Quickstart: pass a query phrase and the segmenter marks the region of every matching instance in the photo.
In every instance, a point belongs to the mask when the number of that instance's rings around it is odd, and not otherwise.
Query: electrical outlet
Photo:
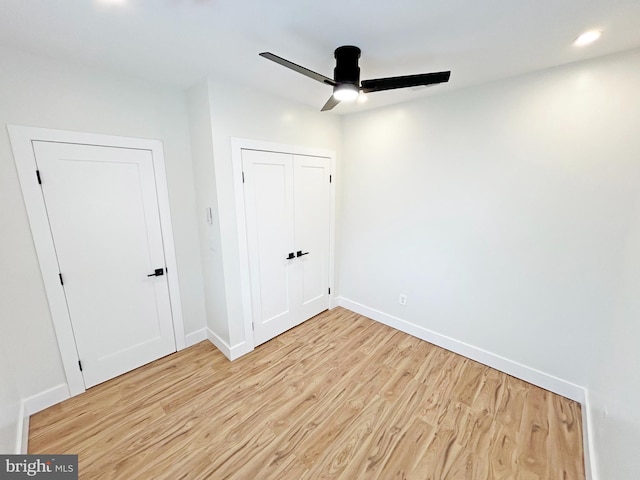
[[[406,306],[407,302],[407,296],[404,294],[400,294],[399,296],[399,300],[398,300],[400,305]]]

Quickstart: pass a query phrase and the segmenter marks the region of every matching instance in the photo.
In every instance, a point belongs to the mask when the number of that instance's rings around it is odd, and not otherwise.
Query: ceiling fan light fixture
[[[336,100],[341,101],[347,101],[345,102],[353,101],[357,99],[359,95],[359,89],[357,85],[345,83],[346,84],[340,84],[334,87],[333,95]]]

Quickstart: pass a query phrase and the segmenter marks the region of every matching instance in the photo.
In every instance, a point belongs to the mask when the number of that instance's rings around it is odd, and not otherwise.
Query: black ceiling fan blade
[[[325,104],[322,108],[321,111],[327,111],[332,109],[340,103],[340,100],[338,100],[332,95]]]
[[[261,56],[290,69],[322,83],[334,86],[336,85],[336,82],[332,79],[301,66],[280,57],[269,52],[264,52],[259,54]]]
[[[449,80],[451,72],[449,71],[393,77],[365,80],[361,81],[362,91],[366,93],[393,89],[444,83]]]

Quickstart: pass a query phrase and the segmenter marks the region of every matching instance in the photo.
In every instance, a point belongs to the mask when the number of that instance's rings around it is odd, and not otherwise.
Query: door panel
[[[327,158],[303,156],[294,156],[295,198],[295,238],[296,248],[308,254],[299,258],[300,279],[301,285],[300,314],[302,318],[307,319],[329,308],[328,282],[329,218],[330,195],[329,184],[329,163]]]
[[[286,330],[291,323],[295,321],[291,285],[294,263],[286,258],[289,252],[293,252],[293,186],[292,155],[245,150],[242,157],[245,180],[245,201],[250,269],[255,341],[256,345],[262,343]]]
[[[140,366],[175,351],[173,328],[166,275],[148,277],[154,270],[165,266],[152,159],[150,151],[120,148],[44,142],[34,142],[37,163],[43,179],[42,188],[59,265],[64,282],[64,290],[87,388]]]

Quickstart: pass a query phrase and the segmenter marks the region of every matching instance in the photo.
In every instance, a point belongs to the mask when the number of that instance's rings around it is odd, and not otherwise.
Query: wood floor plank
[[[249,354],[231,363],[206,341],[100,385],[30,418],[29,453],[79,453],[80,479],[271,479],[314,480],[319,479],[508,480],[585,480],[580,405],[344,309],[337,308],[312,319],[255,349]]]

